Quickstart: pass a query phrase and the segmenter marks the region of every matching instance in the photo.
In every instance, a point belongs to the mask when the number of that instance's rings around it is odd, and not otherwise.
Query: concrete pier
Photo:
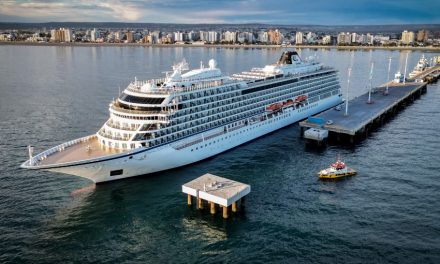
[[[216,214],[216,206],[219,205],[222,210],[222,215],[225,219],[229,217],[229,207],[231,207],[231,211],[234,213],[238,211],[238,206],[237,202],[241,201],[241,207],[244,208],[244,197],[249,194],[251,189],[249,185],[214,175],[210,174],[205,174],[200,177],[183,185],[182,186],[182,192],[188,194],[188,205],[191,205],[192,197],[196,197],[197,201],[198,209],[203,209],[203,205],[206,200],[210,206],[210,214]]]
[[[392,116],[398,111],[416,99],[422,94],[426,92],[427,87],[426,83],[413,82],[401,83],[395,83],[389,82],[389,94],[385,94],[385,84],[381,87],[375,88],[371,96],[371,103],[367,103],[368,99],[368,93],[353,99],[349,101],[348,106],[349,110],[347,116],[343,110],[338,111],[334,108],[330,109],[301,122],[300,126],[303,131],[305,128],[324,129],[329,132],[329,138],[337,142],[348,142],[352,144],[357,140],[367,136],[373,127],[381,126],[388,117]],[[314,120],[321,120],[321,122],[317,122]]]

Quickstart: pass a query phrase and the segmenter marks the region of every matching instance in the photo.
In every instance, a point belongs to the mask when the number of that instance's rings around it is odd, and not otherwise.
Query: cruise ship
[[[228,76],[223,75],[215,60],[211,59],[206,67],[201,63],[199,68],[189,70],[189,65],[184,61],[174,65],[164,78],[144,81],[134,80],[109,106],[109,119],[96,134],[66,142],[33,156],[33,147],[29,146],[29,159],[20,166],[24,168],[45,170],[84,177],[98,183],[162,171],[190,164],[211,157],[342,103],[341,89],[336,70],[313,60],[302,60],[296,51],[285,51],[277,63]]]

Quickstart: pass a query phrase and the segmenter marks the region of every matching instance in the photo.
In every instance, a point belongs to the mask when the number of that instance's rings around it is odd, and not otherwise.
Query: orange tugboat
[[[356,175],[357,172],[353,169],[346,166],[346,164],[339,159],[335,162],[336,163],[331,164],[330,168],[325,169],[320,171],[318,174],[320,179],[336,179],[348,176],[351,176]]]

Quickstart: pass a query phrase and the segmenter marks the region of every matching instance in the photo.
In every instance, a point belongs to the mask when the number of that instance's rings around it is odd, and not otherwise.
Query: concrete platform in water
[[[232,212],[237,212],[237,203],[240,199],[242,208],[244,205],[244,199],[246,195],[250,193],[251,187],[249,185],[228,179],[211,174],[208,173],[203,175],[196,179],[182,185],[182,192],[188,195],[187,199],[188,205],[192,205],[192,197],[196,197],[197,205],[197,209],[203,209],[205,201],[209,203],[211,215],[216,213],[216,206],[218,205],[222,208],[223,218],[228,218],[229,207],[231,207]]]
[[[426,91],[427,83],[410,82],[405,84],[401,83],[389,83],[388,95],[384,94],[385,90],[384,86],[375,89],[371,96],[372,103],[367,104],[368,98],[368,93],[353,99],[348,102],[348,115],[345,115],[344,106],[339,112],[334,109],[330,109],[300,123],[302,135],[304,135],[304,128],[315,128],[324,129],[329,131],[329,138],[333,137],[337,141],[342,141],[343,136],[348,137],[348,142],[353,143],[360,136],[366,136],[374,125],[380,126],[386,117],[394,114],[408,103],[413,101]],[[318,118],[322,122],[315,122]]]

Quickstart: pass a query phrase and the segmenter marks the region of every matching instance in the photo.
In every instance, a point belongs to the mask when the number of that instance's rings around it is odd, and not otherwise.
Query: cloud
[[[324,25],[347,24],[417,23],[440,23],[440,16],[436,13],[440,8],[440,0],[420,0],[416,2],[412,0],[358,0],[354,1],[338,0],[315,0],[311,1],[285,0],[270,1],[264,0],[117,0],[100,1],[96,0],[6,0],[0,0],[0,21],[9,22],[36,22],[59,21],[86,22],[125,22],[190,23],[254,23],[293,24],[320,24]]]

